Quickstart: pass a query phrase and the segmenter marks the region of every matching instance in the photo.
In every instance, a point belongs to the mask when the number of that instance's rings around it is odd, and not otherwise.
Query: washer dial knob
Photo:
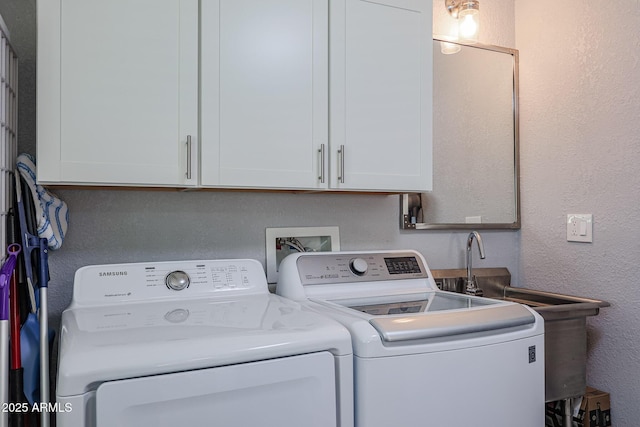
[[[364,275],[367,271],[368,267],[368,265],[367,261],[361,258],[356,258],[351,260],[349,265],[352,272],[357,275],[360,276]]]
[[[184,289],[188,287],[190,283],[190,278],[188,274],[183,271],[178,270],[170,273],[165,277],[165,283],[168,288],[174,290],[179,291]]]

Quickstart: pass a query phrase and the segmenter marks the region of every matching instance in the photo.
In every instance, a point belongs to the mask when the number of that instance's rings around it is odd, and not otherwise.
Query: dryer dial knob
[[[367,261],[361,258],[356,258],[351,260],[349,265],[352,272],[357,275],[360,276],[364,275],[367,271],[368,267],[368,265]]]
[[[188,274],[183,271],[178,270],[170,273],[165,277],[165,283],[168,288],[174,290],[179,291],[184,289],[188,287],[190,283],[190,278]]]
[[[166,313],[164,317],[168,322],[176,324],[178,323],[182,323],[188,319],[189,315],[189,310],[185,309],[176,309]]]

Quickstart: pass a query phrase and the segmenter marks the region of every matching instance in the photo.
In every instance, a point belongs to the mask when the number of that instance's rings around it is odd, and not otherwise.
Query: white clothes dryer
[[[303,302],[320,313],[329,315],[346,326],[352,336],[354,360],[355,421],[356,427],[425,426],[465,427],[472,426],[513,427],[541,427],[545,421],[544,362],[544,326],[542,318],[534,311],[520,304],[440,291],[432,278],[425,259],[417,251],[397,251],[301,253],[289,255],[280,265],[276,293]]]
[[[62,316],[56,396],[59,408],[66,408],[57,414],[57,427],[171,427],[185,425],[238,427],[255,426],[330,426],[353,427],[352,349],[349,333],[342,325],[297,303],[269,293],[263,266],[255,260],[209,260],[100,265],[81,268],[76,272],[72,303]]]

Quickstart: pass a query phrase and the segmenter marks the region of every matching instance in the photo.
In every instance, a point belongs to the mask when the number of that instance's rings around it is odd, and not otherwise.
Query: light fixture
[[[474,43],[478,42],[479,26],[479,0],[445,0],[445,6],[452,17],[458,19],[458,36],[460,40],[469,43]]]
[[[440,49],[442,54],[448,55],[457,53],[461,50],[461,46],[458,44],[450,42],[445,41],[441,41],[440,44]]]

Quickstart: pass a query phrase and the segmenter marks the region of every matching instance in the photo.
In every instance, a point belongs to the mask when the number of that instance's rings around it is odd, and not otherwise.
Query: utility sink
[[[542,315],[546,321],[553,320],[567,319],[579,317],[593,316],[598,314],[600,308],[609,306],[609,303],[604,301],[529,289],[505,286],[501,295],[484,295],[488,297],[507,300],[527,305],[531,307]]]
[[[539,313],[545,321],[545,398],[548,402],[582,396],[586,390],[586,366],[587,346],[586,317],[598,315],[600,308],[610,306],[608,302],[599,300],[511,286],[511,276],[507,268],[475,268],[474,272],[478,286],[484,292],[484,297],[511,301],[527,305]],[[467,269],[431,270],[439,288],[448,291],[463,293]]]

